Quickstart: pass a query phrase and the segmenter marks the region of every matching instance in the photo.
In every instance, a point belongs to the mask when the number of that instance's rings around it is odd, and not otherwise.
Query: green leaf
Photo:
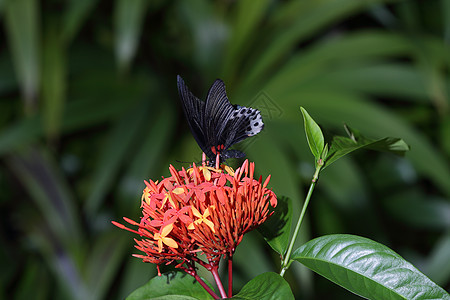
[[[97,4],[99,0],[72,0],[68,1],[66,10],[64,14],[62,30],[62,34],[64,41],[69,42],[72,40],[81,28],[91,12]]]
[[[380,139],[371,139],[365,137],[358,132],[345,125],[345,129],[350,137],[336,136],[334,137],[329,151],[327,156],[325,159],[325,164],[323,168],[325,168],[343,156],[356,150],[363,148],[380,151],[390,152],[399,155],[403,155],[409,150],[409,146],[400,138],[393,138],[389,137]]]
[[[39,22],[39,8],[36,0],[16,0],[5,2],[5,23],[10,45],[16,72],[26,103],[28,111],[34,106],[33,102],[38,95],[38,90],[40,74],[40,52],[39,33],[40,29]]]
[[[94,216],[97,212],[104,200],[107,193],[110,189],[115,177],[118,173],[122,165],[128,162],[127,152],[138,137],[139,130],[146,122],[148,103],[144,103],[143,105],[139,105],[132,109],[123,113],[123,117],[118,120],[112,128],[109,136],[104,148],[99,154],[98,162],[95,170],[92,175],[92,179],[95,184],[86,202],[85,211],[89,216]]]
[[[264,223],[257,230],[262,234],[264,238],[267,242],[272,248],[276,252],[283,256],[286,253],[288,245],[292,221],[292,201],[286,197],[282,197],[278,199],[277,207],[274,210],[274,214]]]
[[[57,23],[53,21],[48,21],[51,22],[46,32],[46,38],[43,49],[43,61],[42,92],[42,96],[44,104],[44,121],[47,137],[52,138],[59,136],[61,126],[62,116],[64,112],[64,105],[66,98],[66,62],[65,53],[66,49],[63,45],[61,37],[59,33]]]
[[[301,111],[303,115],[304,121],[305,131],[310,149],[313,155],[315,156],[316,160],[320,160],[322,152],[324,148],[324,137],[322,132],[320,128],[315,121],[314,121],[303,107],[300,107]]]
[[[129,0],[117,0],[115,10],[115,24],[116,32],[115,49],[117,58],[121,69],[127,69],[136,52],[137,47],[141,32],[145,13],[149,2],[145,0],[127,1]]]
[[[193,277],[182,272],[172,272],[170,273],[165,273],[152,279],[146,284],[139,288],[129,295],[126,299],[129,300],[158,299],[212,299],[212,297]]]
[[[366,238],[352,235],[337,234],[320,237],[310,241],[295,251],[292,258],[319,274],[350,291],[368,299],[450,299],[449,294],[395,252],[383,245]]]
[[[450,249],[450,231],[447,231],[439,240],[434,247],[427,259],[427,262],[425,266],[426,270],[426,274],[434,281],[439,284],[444,285],[448,284],[448,278],[450,278],[450,261],[449,257]]]
[[[244,58],[246,53],[252,47],[248,47],[257,39],[259,26],[263,19],[266,11],[271,2],[266,0],[260,1],[243,0],[236,3],[236,10],[233,22],[231,39],[228,43],[228,47],[224,61],[223,68],[224,79],[231,79],[241,64]],[[225,81],[229,84],[228,80]]]
[[[272,272],[268,272],[260,275],[249,281],[233,299],[259,299],[264,300],[275,299],[294,299],[292,292],[288,283],[278,274]]]
[[[251,68],[246,77],[244,85],[251,85],[259,79],[269,74],[273,75],[272,71],[275,67],[275,65],[280,63],[284,57],[290,55],[290,51],[300,43],[315,34],[320,30],[333,23],[338,22],[356,11],[366,9],[368,6],[378,2],[383,2],[383,0],[359,1],[351,0],[333,1],[328,0],[324,1],[313,1],[303,2],[299,5],[291,4],[291,6],[297,6],[289,12],[292,21],[280,27],[273,24],[276,29],[269,37],[271,41],[260,55],[256,56]],[[279,21],[283,22],[285,18],[281,17]]]
[[[123,265],[123,259],[129,249],[130,243],[129,237],[124,235],[118,236],[114,230],[107,232],[98,237],[95,242],[90,244],[90,253],[86,260],[85,281],[92,299],[104,299],[106,294],[109,292],[109,288],[114,280],[116,272],[121,272]]]
[[[65,245],[81,244],[83,234],[80,223],[79,215],[77,215],[74,206],[73,196],[69,190],[68,184],[58,168],[55,160],[47,149],[32,148],[26,151],[20,151],[7,157],[6,161],[11,169],[20,180],[24,190],[28,192],[45,219],[47,225],[46,230],[52,233],[52,238],[56,238],[60,241],[64,241]]]

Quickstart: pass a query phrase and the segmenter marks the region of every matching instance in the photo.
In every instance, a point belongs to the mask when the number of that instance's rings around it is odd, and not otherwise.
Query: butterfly
[[[245,157],[245,153],[237,150],[228,149],[233,145],[251,136],[258,134],[264,127],[260,111],[256,109],[231,104],[226,94],[225,84],[222,80],[218,79],[213,83],[208,92],[206,101],[202,101],[192,94],[186,85],[183,79],[178,75],[177,80],[178,89],[184,113],[188,122],[191,131],[195,139],[202,150],[209,159],[209,164],[212,166],[219,163],[216,159],[222,162],[230,158],[240,158]]]

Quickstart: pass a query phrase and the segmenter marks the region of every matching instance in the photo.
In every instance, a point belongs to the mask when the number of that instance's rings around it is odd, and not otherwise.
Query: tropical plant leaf
[[[246,284],[237,295],[232,298],[235,299],[256,299],[267,300],[274,299],[272,300],[283,299],[294,299],[294,297],[288,283],[278,274],[272,272],[268,272],[260,275],[256,277]]]
[[[390,152],[399,155],[404,155],[405,152],[409,150],[409,146],[400,138],[393,138],[389,137],[381,139],[372,139],[365,137],[358,132],[345,125],[345,127],[349,137],[335,136],[332,141],[330,149],[325,160],[325,164],[323,168],[325,168],[343,156],[356,150],[364,148],[379,151]]]
[[[125,0],[116,0],[115,17],[116,36],[115,47],[116,54],[119,64],[122,69],[127,68],[135,54],[137,47],[144,18],[149,2],[146,0],[129,1]]]
[[[92,191],[87,200],[84,208],[86,213],[90,216],[94,216],[98,209],[101,205],[104,197],[110,188],[113,180],[122,165],[127,159],[126,155],[131,146],[133,141],[137,138],[138,129],[142,127],[146,122],[147,112],[144,105],[135,108],[123,114],[122,118],[116,122],[115,126],[111,130],[110,135],[104,148],[99,155],[97,167],[93,174],[93,183],[95,180]]]
[[[26,107],[29,111],[35,104],[32,102],[37,98],[40,80],[40,45],[39,38],[40,34],[39,17],[38,1],[34,0],[16,0],[5,3],[5,22],[11,47],[16,75],[20,84],[25,100]]]
[[[356,294],[369,299],[450,299],[449,294],[395,252],[383,245],[366,238],[350,235],[337,234],[320,237],[308,242],[294,252],[292,258],[333,282]]]
[[[165,273],[152,279],[146,284],[139,288],[129,295],[126,299],[131,300],[158,299],[169,299],[164,297],[170,295],[170,296],[179,297],[176,299],[212,299],[212,296],[191,276],[182,272],[172,272],[170,273]]]
[[[64,14],[62,29],[62,37],[64,41],[69,42],[74,38],[84,23],[83,23],[97,4],[99,0],[72,0],[68,1],[66,10]]]
[[[43,114],[46,134],[48,138],[54,138],[58,136],[60,132],[62,117],[64,110],[64,106],[66,98],[66,65],[65,50],[56,22],[52,22],[48,27],[46,34],[46,38],[43,49],[43,65],[42,88],[42,96],[44,104]]]
[[[301,106],[301,111],[303,115],[305,131],[309,146],[312,153],[316,159],[316,161],[320,159],[324,148],[324,137],[322,131],[315,121],[311,117],[305,109]]]
[[[285,197],[280,197],[273,215],[264,223],[257,229],[262,234],[264,238],[271,247],[275,251],[281,255],[284,256],[287,250],[289,239],[292,221],[292,202],[289,198]]]

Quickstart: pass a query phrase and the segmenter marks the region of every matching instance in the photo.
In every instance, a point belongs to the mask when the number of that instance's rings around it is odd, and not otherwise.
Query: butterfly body
[[[209,89],[206,101],[203,101],[194,96],[185,84],[182,78],[178,75],[177,80],[179,93],[185,115],[192,133],[195,139],[202,150],[210,160],[210,164],[214,165],[217,155],[220,161],[224,161],[229,158],[241,158],[245,156],[243,152],[236,150],[228,149],[233,145],[243,140],[260,132],[264,126],[260,112],[255,109],[231,104],[228,99],[223,81],[218,78]]]

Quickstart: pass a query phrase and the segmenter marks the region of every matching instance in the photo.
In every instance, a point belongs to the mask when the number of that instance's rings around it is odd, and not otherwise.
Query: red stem
[[[232,296],[232,282],[233,278],[232,269],[233,269],[232,262],[232,257],[230,254],[228,261],[228,297],[231,298]]]
[[[220,299],[220,297],[215,294],[215,293],[202,279],[195,273],[194,277],[207,292],[215,299]]]
[[[216,282],[218,288],[222,297],[223,298],[227,298],[227,296],[222,283],[219,276],[218,272],[218,268],[215,266],[210,269],[210,270]]]
[[[186,273],[194,277],[205,290],[215,299],[220,299],[220,298],[198,275],[194,269],[181,267],[180,269],[184,270]]]

